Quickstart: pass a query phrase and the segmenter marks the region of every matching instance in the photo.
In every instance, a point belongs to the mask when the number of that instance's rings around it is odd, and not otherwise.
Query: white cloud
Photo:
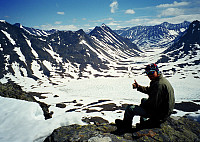
[[[106,21],[113,21],[115,19],[111,18],[104,18],[106,19],[102,19],[90,21],[91,22],[101,22],[102,23]]]
[[[111,13],[115,13],[115,12],[118,8],[118,2],[117,1],[113,1],[110,5],[111,9]]]
[[[57,12],[57,14],[62,15],[66,14],[63,12]]]
[[[151,25],[155,25],[160,24],[164,22],[168,22],[171,23],[176,24],[180,23],[184,21],[188,21],[191,22],[195,20],[200,20],[200,14],[194,14],[190,15],[178,15],[173,17],[161,18],[155,18],[151,19],[151,18],[132,19],[128,21],[123,22],[121,25],[125,24],[127,24],[122,27],[126,27],[128,26],[132,25],[130,26],[147,25],[145,26]]]
[[[180,2],[174,1],[174,3],[170,4],[161,4],[155,7],[161,8],[163,8],[174,7],[185,6],[189,4],[189,2]]]
[[[129,9],[125,11],[125,14],[134,14],[136,12],[134,10],[130,9]]]
[[[75,18],[71,21],[74,23],[78,22],[77,21],[77,19]]]
[[[86,27],[90,27],[92,25],[88,24],[83,25]]]
[[[133,19],[132,19],[128,21],[125,22],[128,23],[130,25],[141,25],[141,23],[145,23],[149,21],[151,19],[145,18],[141,19],[137,18],[138,19],[135,18]]]
[[[120,25],[115,22],[111,22],[106,25],[111,26],[113,26]]]
[[[63,22],[61,21],[56,21],[55,24],[61,24]]]
[[[75,31],[80,29],[76,26],[74,25],[53,25],[49,24],[47,25],[41,25],[40,28],[44,30],[49,30],[53,29],[62,30],[70,30]]]
[[[174,17],[167,18],[163,18],[155,19],[151,21],[149,21],[149,23],[155,21],[162,23],[163,22],[167,22],[165,21],[175,24],[180,23],[184,21],[188,21],[191,22],[195,20],[200,20],[200,14],[194,14],[190,15],[178,15]]]
[[[165,16],[165,17],[168,16],[176,16],[184,14],[184,10],[183,9],[175,8],[168,8],[164,10],[163,10],[159,16],[158,14],[158,17]]]

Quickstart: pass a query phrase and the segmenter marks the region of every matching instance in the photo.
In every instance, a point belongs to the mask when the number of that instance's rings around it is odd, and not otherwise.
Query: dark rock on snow
[[[30,92],[28,93],[22,90],[20,86],[14,83],[10,82],[5,84],[0,83],[0,96],[4,97],[17,99],[33,102],[35,102],[39,104],[43,111],[43,112],[45,119],[53,118],[52,117],[53,112],[49,112],[49,105],[48,105],[43,102],[38,101],[34,98],[34,94],[35,95],[39,97],[39,95],[41,98],[41,95],[38,94],[40,93]]]
[[[184,111],[185,112],[194,112],[200,110],[200,105],[192,102],[183,102],[179,103],[176,103],[175,105],[175,109]]]
[[[76,124],[68,126],[65,126],[55,129],[51,135],[46,138],[44,142],[66,142],[78,141],[101,142],[117,142],[146,141],[200,141],[200,124],[187,118],[181,117],[172,117],[168,118],[168,120],[162,124],[160,128],[155,128],[139,130],[139,131],[131,133],[126,133],[122,135],[117,135],[111,134],[111,132],[116,130],[116,126],[112,124],[110,124],[106,121],[102,121],[102,119],[98,119],[98,117],[88,119],[86,118],[87,123],[91,120],[95,124],[82,125],[78,125]]]
[[[55,107],[61,108],[65,108],[67,106],[63,103],[59,103],[55,105],[57,106]]]

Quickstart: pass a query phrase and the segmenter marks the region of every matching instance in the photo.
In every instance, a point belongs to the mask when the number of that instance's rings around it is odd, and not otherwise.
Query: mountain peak
[[[104,23],[102,23],[101,27],[106,27],[108,26]]]
[[[15,23],[14,26],[16,26],[20,28],[23,28],[23,25],[19,23]]]
[[[200,21],[196,20],[194,21],[190,24],[194,27],[198,26],[199,28],[199,25]]]
[[[4,20],[0,20],[0,22],[5,23],[7,22]]]
[[[170,23],[166,22],[164,22],[160,24],[162,26],[167,28],[168,26],[169,28]]]

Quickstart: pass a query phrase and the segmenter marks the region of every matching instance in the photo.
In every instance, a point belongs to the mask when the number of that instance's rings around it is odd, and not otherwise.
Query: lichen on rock
[[[120,135],[115,135],[110,133],[114,131],[118,128],[115,125],[107,123],[99,123],[84,125],[79,125],[75,124],[73,125],[65,126],[55,129],[51,135],[46,138],[44,142],[58,142],[71,141],[69,142],[77,141],[81,141],[85,142],[88,141],[92,142],[103,141],[122,142],[143,141],[200,141],[200,125],[199,123],[184,117],[176,118],[171,117],[167,119],[167,121],[162,124],[160,128],[143,129],[131,133],[127,133]]]

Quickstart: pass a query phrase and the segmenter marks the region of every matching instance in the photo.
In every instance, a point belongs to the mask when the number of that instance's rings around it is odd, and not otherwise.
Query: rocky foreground
[[[76,141],[85,142],[117,142],[146,141],[180,141],[200,141],[200,125],[199,123],[183,117],[172,117],[168,119],[165,123],[161,124],[161,128],[156,128],[139,130],[139,131],[131,133],[126,133],[122,135],[118,136],[118,135],[111,134],[111,132],[116,130],[117,129],[115,125],[107,123],[108,122],[98,117],[90,118],[84,120],[88,122],[89,123],[94,122],[94,124],[82,125],[78,125],[76,124],[68,126],[65,126],[55,129],[51,135],[46,138],[44,142],[72,142]]]

